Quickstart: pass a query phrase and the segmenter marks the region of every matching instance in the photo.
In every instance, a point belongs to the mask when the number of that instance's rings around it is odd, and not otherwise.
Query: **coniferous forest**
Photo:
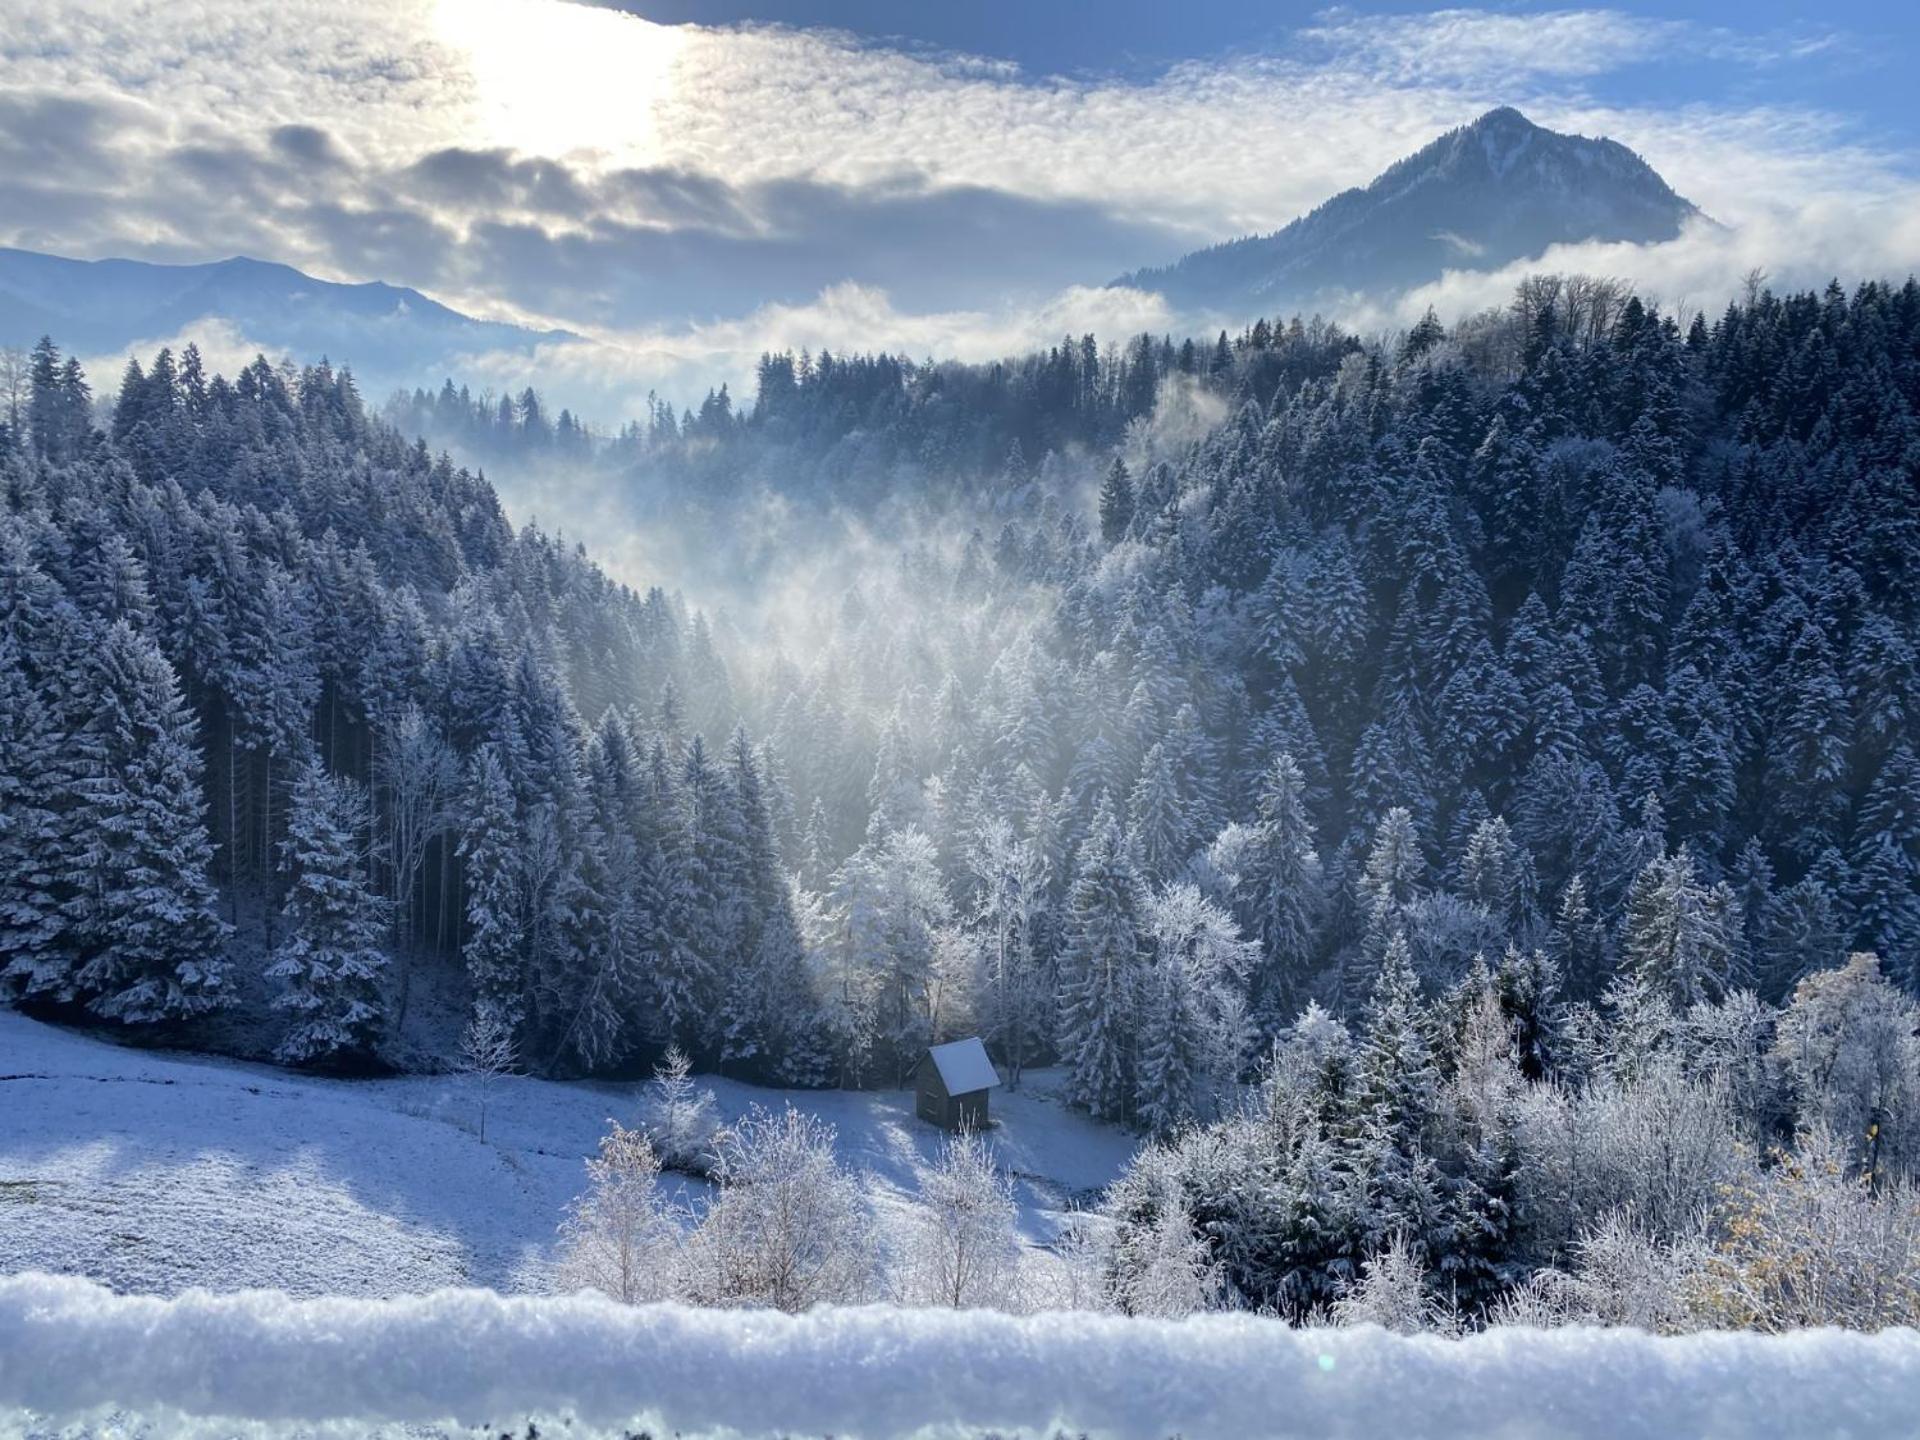
[[[642,1075],[674,1046],[702,1069],[779,1086],[897,1086],[928,1042],[980,1033],[1005,1074],[1058,1065],[1075,1104],[1150,1141],[1109,1196],[1101,1293],[1133,1311],[1234,1303],[1300,1318],[1334,1309],[1413,1328],[1574,1317],[1664,1327],[1910,1322],[1920,1311],[1910,1173],[1920,1161],[1920,286],[1862,282],[1676,317],[1608,282],[1540,275],[1502,309],[1373,339],[1291,319],[1207,339],[1077,340],[987,366],[868,355],[768,355],[751,400],[721,391],[602,436],[540,400],[446,388],[368,405],[345,370],[257,361],[229,379],[166,350],[130,363],[109,400],[47,339],[0,434],[0,964],[12,1003],[41,1017],[349,1074],[450,1064],[469,1014],[506,1033],[529,1070],[555,1077]],[[511,525],[484,473],[533,471],[616,493],[658,551],[696,553],[718,579],[710,596],[617,584],[571,539]]]

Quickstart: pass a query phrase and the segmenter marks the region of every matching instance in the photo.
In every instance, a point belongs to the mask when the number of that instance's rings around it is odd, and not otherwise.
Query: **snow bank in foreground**
[[[1299,1332],[1262,1319],[1221,1315],[1161,1323],[1077,1314],[1030,1317],[864,1308],[788,1316],[669,1307],[625,1309],[595,1298],[529,1299],[462,1290],[403,1300],[293,1300],[270,1292],[120,1298],[86,1280],[32,1274],[0,1280],[0,1432],[80,1424],[112,1407],[166,1434],[262,1425],[364,1431],[378,1423],[475,1424],[572,1417],[571,1435],[644,1424],[656,1433],[890,1437],[1050,1431],[1056,1424],[1119,1440],[1264,1436],[1415,1437],[1884,1437],[1920,1433],[1920,1332],[1809,1332],[1783,1337],[1728,1334],[1672,1339],[1625,1331],[1497,1332],[1455,1342],[1394,1337],[1378,1330]]]

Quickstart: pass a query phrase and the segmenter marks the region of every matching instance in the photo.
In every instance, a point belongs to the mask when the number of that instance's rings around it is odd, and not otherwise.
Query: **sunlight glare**
[[[433,22],[439,40],[463,54],[473,75],[478,111],[486,132],[479,142],[552,157],[592,149],[624,163],[642,159],[652,150],[654,105],[673,83],[673,67],[685,44],[680,30],[611,10],[549,0],[437,0]]]

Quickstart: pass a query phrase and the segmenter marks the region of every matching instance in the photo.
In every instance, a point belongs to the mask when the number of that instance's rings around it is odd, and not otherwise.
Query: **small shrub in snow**
[[[702,1177],[711,1173],[715,1163],[715,1141],[720,1126],[713,1092],[692,1083],[688,1056],[676,1046],[669,1048],[656,1070],[642,1107],[642,1124],[663,1168]]]
[[[1363,1264],[1361,1278],[1331,1307],[1333,1321],[1345,1327],[1372,1323],[1400,1335],[1425,1333],[1457,1334],[1461,1328],[1458,1314],[1451,1305],[1430,1290],[1418,1251],[1404,1234],[1395,1234],[1386,1246]]]
[[[657,1187],[660,1165],[645,1135],[612,1122],[596,1157],[585,1162],[591,1183],[587,1192],[575,1202],[562,1226],[562,1256],[558,1277],[567,1289],[591,1288],[623,1302],[635,1303],[672,1298],[680,1292],[679,1229],[660,1203]]]
[[[1687,1297],[1702,1256],[1695,1242],[1664,1244],[1636,1226],[1624,1211],[1607,1216],[1575,1244],[1572,1270],[1544,1269],[1535,1273],[1494,1310],[1490,1318],[1495,1324],[1544,1326],[1575,1325],[1628,1326],[1665,1335],[1696,1329]]]
[[[477,1103],[479,1124],[478,1139],[485,1142],[487,1108],[491,1090],[498,1079],[515,1071],[518,1065],[518,1054],[511,1027],[493,1006],[482,1001],[463,1033],[459,1072],[472,1087]]]
[[[921,1207],[915,1214],[910,1251],[904,1258],[900,1288],[907,1303],[958,1308],[1005,1308],[1014,1290],[1020,1256],[1015,1230],[1017,1213],[1011,1180],[998,1167],[986,1141],[970,1131],[946,1140],[935,1163],[918,1171]]]
[[[1875,1189],[1840,1139],[1821,1130],[1803,1138],[1797,1154],[1785,1157],[1746,1185],[1731,1189],[1718,1227],[1722,1237],[1701,1267],[1695,1290],[1702,1325],[1771,1331],[1830,1325],[1865,1330],[1920,1325],[1920,1197],[1908,1180],[1893,1180]]]
[[[877,1268],[876,1238],[860,1185],[834,1160],[834,1127],[789,1106],[778,1115],[757,1107],[720,1137],[713,1177],[720,1187],[688,1245],[691,1296],[704,1304],[773,1307],[793,1314],[823,1303],[857,1303],[874,1297]]]

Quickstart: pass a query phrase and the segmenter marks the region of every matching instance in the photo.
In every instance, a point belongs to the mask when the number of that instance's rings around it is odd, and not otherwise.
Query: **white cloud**
[[[1595,10],[1536,13],[1504,13],[1459,9],[1420,15],[1362,15],[1342,10],[1329,11],[1302,34],[1327,46],[1346,64],[1399,84],[1442,80],[1477,84],[1512,84],[1538,76],[1587,77],[1643,60],[1688,37],[1691,28],[1680,22],[1653,20],[1614,11]]]
[[[1522,85],[1538,78],[1592,78],[1633,64],[1712,58],[1759,66],[1809,56],[1841,46],[1843,38],[1831,32],[1803,31],[1790,34],[1748,35],[1686,21],[1657,19],[1613,10],[1593,9],[1516,13],[1460,8],[1420,14],[1360,14],[1340,9],[1326,12],[1300,35],[1326,46],[1342,65],[1399,85],[1449,81],[1481,87]]]
[[[1177,320],[1159,295],[1128,288],[1070,287],[1036,306],[983,311],[906,312],[897,308],[885,290],[845,282],[828,288],[806,304],[763,306],[741,319],[652,330],[607,332],[593,339],[541,345],[531,356],[496,351],[465,356],[465,374],[504,390],[533,382],[592,414],[639,414],[649,389],[685,400],[724,383],[745,394],[759,356],[768,352],[850,348],[922,359],[993,360],[1089,332],[1108,337],[1171,329]]]
[[[1822,199],[1775,214],[1756,215],[1738,227],[1693,224],[1676,240],[1661,245],[1586,244],[1555,247],[1539,259],[1488,272],[1459,271],[1385,302],[1355,299],[1342,317],[1362,330],[1409,323],[1431,306],[1439,316],[1454,318],[1509,301],[1519,280],[1530,272],[1555,271],[1620,277],[1667,310],[1683,313],[1706,311],[1710,320],[1743,290],[1746,275],[1760,269],[1777,290],[1820,288],[1836,277],[1845,285],[1868,278],[1904,282],[1920,254],[1920,207],[1911,195],[1862,202]]]
[[[223,318],[205,317],[187,324],[171,334],[140,338],[122,350],[109,354],[77,357],[89,377],[97,401],[107,401],[115,395],[128,358],[140,358],[144,364],[163,348],[171,349],[177,359],[190,343],[198,348],[207,374],[235,375],[262,353],[273,354],[271,346],[246,337],[236,326]]]

